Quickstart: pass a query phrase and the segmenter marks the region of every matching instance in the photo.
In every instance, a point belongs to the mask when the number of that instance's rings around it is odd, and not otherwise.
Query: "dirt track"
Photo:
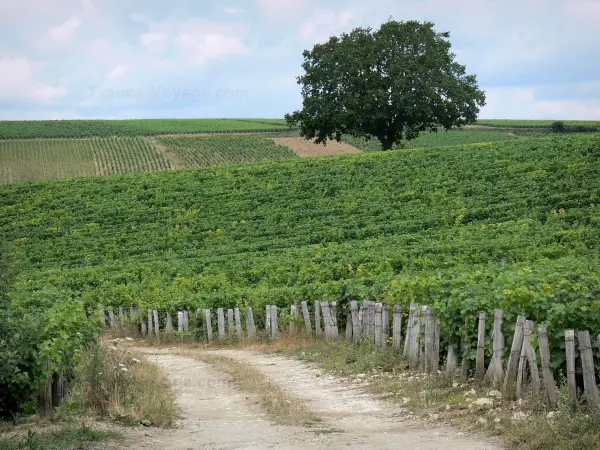
[[[219,372],[207,364],[187,357],[170,354],[168,349],[143,349],[150,359],[160,365],[172,381],[183,416],[175,429],[165,430],[151,428],[139,430],[132,438],[120,444],[118,448],[145,449],[326,449],[346,448],[350,449],[477,450],[494,450],[502,448],[450,429],[426,426],[410,419],[405,410],[381,400],[377,400],[362,392],[359,386],[348,384],[297,361],[281,357],[243,350],[222,350],[212,352],[249,364],[258,369],[268,378],[296,397],[304,400],[324,421],[318,429],[296,426],[274,425],[259,408],[259,400],[254,396],[238,390],[230,376]]]
[[[315,144],[311,141],[298,137],[284,137],[280,138],[271,138],[276,144],[285,146],[293,150],[299,157],[312,157],[332,155],[338,155],[348,153],[361,153],[358,149],[344,142],[328,141],[326,145],[320,144]]]

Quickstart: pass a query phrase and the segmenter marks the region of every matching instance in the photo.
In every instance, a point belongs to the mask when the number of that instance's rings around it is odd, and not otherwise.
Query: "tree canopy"
[[[395,143],[416,138],[421,131],[458,127],[474,122],[481,107],[485,105],[485,93],[479,89],[475,75],[467,75],[465,67],[454,60],[456,55],[450,51],[449,33],[434,31],[434,23],[413,21],[399,22],[391,19],[374,32],[372,28],[358,28],[315,45],[312,50],[303,51],[305,74],[296,78],[302,87],[303,108],[285,116],[290,127],[299,126],[301,135],[320,144],[333,139],[340,141],[343,134],[369,139],[378,138],[384,150],[391,149]]]

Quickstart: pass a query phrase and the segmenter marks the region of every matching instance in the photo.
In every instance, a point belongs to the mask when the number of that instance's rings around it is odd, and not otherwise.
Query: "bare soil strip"
[[[313,157],[333,155],[338,155],[348,153],[360,153],[360,150],[344,142],[328,141],[326,145],[320,144],[316,144],[309,140],[299,137],[273,137],[272,139],[276,144],[285,146],[291,149],[300,157]]]
[[[171,167],[174,169],[179,169],[187,167],[185,160],[177,153],[169,150],[167,146],[158,143],[154,137],[147,137],[146,139],[160,151],[164,154],[171,163]]]

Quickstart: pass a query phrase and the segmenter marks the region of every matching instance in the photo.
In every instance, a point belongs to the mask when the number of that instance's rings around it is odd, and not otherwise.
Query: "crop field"
[[[158,137],[156,142],[170,152],[178,153],[185,162],[185,167],[202,167],[272,161],[278,161],[295,158],[296,154],[290,148],[276,144],[273,140],[257,135],[244,136],[238,135],[219,135],[217,136],[206,136]]]
[[[309,159],[296,158],[276,163],[20,184],[0,185],[0,240],[11,243],[20,268],[14,300],[28,303],[42,295],[68,302],[162,308],[224,307],[249,304],[261,309],[267,304],[287,305],[300,299],[338,301],[341,309],[352,299],[381,300],[406,306],[412,301],[437,305],[446,339],[468,330],[475,334],[474,319],[477,310],[504,309],[506,323],[513,323],[518,312],[549,328],[552,348],[560,348],[564,328],[600,330],[600,315],[595,313],[600,299],[600,138],[597,134],[543,138]],[[560,363],[561,354],[551,356]]]
[[[401,146],[397,146],[396,149],[405,148],[422,148],[467,144],[490,142],[494,142],[517,139],[519,137],[503,131],[492,131],[468,130],[464,129],[462,130],[452,130],[447,132],[443,130],[436,132],[422,132],[419,137],[413,140],[403,142]],[[364,152],[372,152],[381,151],[381,143],[376,139],[372,139],[366,142],[364,139],[347,136],[342,140]]]
[[[501,127],[511,128],[509,127],[526,128],[530,127],[535,128],[540,127],[545,128],[550,127],[555,121],[562,121],[567,126],[579,126],[600,127],[600,121],[569,120],[562,120],[558,119],[554,120],[531,120],[509,119],[479,119],[476,124],[479,125]]]
[[[59,138],[77,138],[123,136],[154,136],[164,134],[219,133],[234,132],[267,131],[288,130],[284,119],[140,119],[138,120],[57,120],[35,121],[0,121],[0,139]]]
[[[104,175],[134,172],[163,170],[171,168],[171,163],[157,148],[143,138],[132,138],[63,139],[0,141],[0,183],[10,183],[22,181],[69,178],[75,178],[83,176]]]

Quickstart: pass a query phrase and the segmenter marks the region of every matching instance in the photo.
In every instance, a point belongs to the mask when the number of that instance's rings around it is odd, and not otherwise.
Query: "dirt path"
[[[416,449],[431,450],[436,449],[455,450],[495,450],[501,447],[473,438],[455,430],[439,427],[433,428],[411,420],[405,409],[387,402],[376,399],[361,390],[360,385],[348,383],[309,366],[302,362],[279,356],[244,350],[219,350],[214,353],[233,358],[246,363],[262,371],[268,379],[297,397],[306,400],[311,407],[323,417],[330,426],[344,430],[344,435],[353,437],[353,441],[362,448],[386,449]]]
[[[326,145],[313,143],[313,142],[300,137],[275,137],[271,139],[277,144],[285,146],[291,149],[300,157],[313,157],[331,155],[338,155],[348,153],[360,153],[360,150],[344,142],[328,141]]]
[[[261,410],[257,398],[237,389],[230,376],[217,371],[207,364],[187,357],[171,355],[168,349],[141,349],[153,361],[160,365],[172,382],[183,416],[174,430],[164,430],[151,428],[138,430],[132,438],[120,444],[118,448],[141,449],[276,449],[333,449],[340,448],[357,449],[468,450],[495,450],[500,448],[471,439],[456,431],[426,427],[406,420],[406,412],[363,394],[348,385],[294,360],[241,350],[222,350],[214,352],[249,364],[261,370],[267,377],[309,404],[325,421],[319,429],[276,425],[269,421]],[[338,428],[339,432],[322,432]]]

